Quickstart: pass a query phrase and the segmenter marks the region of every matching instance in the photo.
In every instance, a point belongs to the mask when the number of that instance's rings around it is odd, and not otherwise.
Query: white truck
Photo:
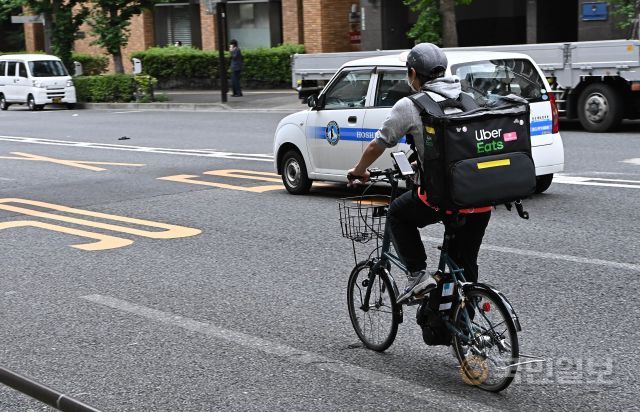
[[[604,132],[615,129],[623,119],[640,119],[640,40],[611,40],[607,41],[490,46],[444,49],[448,51],[482,51],[513,52],[527,54],[537,63],[547,78],[555,95],[561,117],[568,119],[578,119],[586,130],[592,132]],[[344,63],[356,59],[375,56],[398,54],[398,50],[310,54],[295,54],[292,63],[292,75],[293,87],[298,89],[301,98],[317,93],[322,87]]]

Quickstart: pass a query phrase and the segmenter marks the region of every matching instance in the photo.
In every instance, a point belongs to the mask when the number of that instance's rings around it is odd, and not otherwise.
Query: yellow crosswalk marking
[[[12,156],[13,154],[19,157],[4,156],[0,156],[0,159],[11,160],[24,160],[48,162],[61,165],[84,169],[94,171],[103,171],[108,169],[90,165],[110,165],[117,166],[140,167],[145,166],[145,164],[131,163],[101,162],[87,161],[71,160],[57,159],[49,157],[20,152],[11,152]]]

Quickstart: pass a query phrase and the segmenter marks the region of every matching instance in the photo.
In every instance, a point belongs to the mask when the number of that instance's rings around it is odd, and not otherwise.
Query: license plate
[[[61,98],[53,98],[52,101],[53,103],[57,103],[56,104],[61,102]]]

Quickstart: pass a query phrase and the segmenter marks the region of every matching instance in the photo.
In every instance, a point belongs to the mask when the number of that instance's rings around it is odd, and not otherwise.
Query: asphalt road
[[[501,208],[494,212],[480,256],[481,278],[505,292],[518,312],[524,331],[520,334],[521,353],[543,356],[547,362],[523,367],[515,384],[498,396],[464,385],[449,349],[426,347],[414,322],[415,309],[408,309],[394,344],[384,355],[362,349],[351,327],[345,303],[346,280],[353,263],[350,242],[340,237],[335,199],[355,193],[337,185],[315,188],[309,196],[293,197],[272,180],[272,136],[282,113],[224,112],[200,113],[178,112],[57,111],[31,112],[14,109],[0,113],[0,286],[0,363],[104,411],[307,410],[486,410],[637,409],[638,334],[640,255],[640,134],[633,122],[617,133],[587,134],[571,123],[565,126],[566,175],[546,192],[525,203],[532,219],[525,221]],[[41,404],[8,388],[0,388],[0,411],[46,410]],[[443,227],[435,226],[423,231],[432,257]]]

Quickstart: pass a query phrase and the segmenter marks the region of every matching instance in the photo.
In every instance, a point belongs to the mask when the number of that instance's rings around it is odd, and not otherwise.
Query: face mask
[[[415,88],[412,83],[410,79],[408,74],[407,73],[406,81],[412,92],[416,92],[420,91],[416,89]]]

